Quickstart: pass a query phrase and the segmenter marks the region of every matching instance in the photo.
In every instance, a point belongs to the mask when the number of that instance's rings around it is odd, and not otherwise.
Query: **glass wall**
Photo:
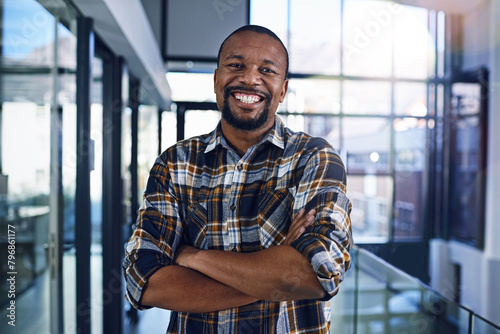
[[[150,170],[157,158],[159,149],[158,136],[159,129],[158,128],[158,119],[159,115],[158,106],[152,102],[144,90],[141,97],[141,104],[139,105],[138,124],[138,154],[137,158],[138,190],[137,196],[139,205],[142,205],[142,197],[144,193],[149,175]]]
[[[352,222],[353,233],[358,243],[423,240],[427,232],[425,212],[426,208],[424,189],[430,190],[426,174],[433,146],[428,142],[436,121],[434,107],[429,101],[432,80],[442,75],[437,65],[444,39],[444,14],[438,23],[438,13],[420,8],[401,5],[390,1],[368,0],[307,1],[274,1],[252,0],[250,23],[263,25],[275,30],[286,43],[290,54],[290,79],[288,96],[279,110],[286,124],[291,128],[326,138],[340,153],[346,164],[348,175],[348,193],[353,202]],[[278,19],[275,11],[263,10],[271,3],[284,14]]]
[[[495,334],[500,333],[499,327],[485,320],[468,309],[463,307],[432,290],[418,280],[391,266],[366,250],[354,247],[351,253],[353,260],[354,267],[347,272],[345,281],[341,286],[339,294],[331,302],[333,308],[330,333],[377,334],[397,333],[426,334],[463,334],[467,333],[482,334]]]
[[[61,23],[38,2],[33,0],[5,0],[0,3],[0,74],[0,226],[0,257],[10,260],[2,264],[0,291],[1,317],[9,320],[0,322],[0,332],[51,332],[51,323],[64,316],[52,312],[57,297],[62,295],[61,279],[56,277],[56,252],[65,250],[68,254],[74,250],[74,201],[76,178],[76,113],[75,102],[76,80],[76,39],[73,32]],[[63,301],[68,331],[76,325],[71,315],[75,308],[75,263],[64,261],[66,279],[64,289],[67,293]],[[68,16],[65,22],[70,23],[73,18]],[[63,249],[56,247],[60,241]]]

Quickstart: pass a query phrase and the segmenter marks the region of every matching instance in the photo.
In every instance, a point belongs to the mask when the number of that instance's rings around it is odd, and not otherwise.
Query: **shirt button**
[[[280,192],[281,193],[277,193],[279,194],[277,195],[279,199],[283,199],[285,195],[284,194]]]
[[[235,203],[234,205],[233,203],[230,207],[231,210],[234,211],[235,211],[236,207]]]
[[[242,165],[238,165],[237,168],[240,172],[243,168],[243,166]]]

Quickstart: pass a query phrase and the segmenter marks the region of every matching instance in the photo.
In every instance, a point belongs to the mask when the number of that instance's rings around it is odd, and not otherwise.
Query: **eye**
[[[243,66],[242,64],[238,63],[232,63],[228,64],[229,67],[238,68],[242,68]]]
[[[261,68],[260,71],[266,73],[274,73],[272,74],[276,73],[275,71],[269,68],[263,67],[265,68]]]

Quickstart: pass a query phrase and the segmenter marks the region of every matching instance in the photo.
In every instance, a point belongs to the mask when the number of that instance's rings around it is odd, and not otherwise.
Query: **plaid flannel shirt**
[[[323,300],[304,300],[276,302],[262,300],[245,306],[216,312],[194,313],[172,312],[168,333],[327,333],[330,319],[329,299],[336,294],[345,272],[350,266],[349,250],[352,243],[350,219],[351,204],[346,195],[346,174],[341,158],[324,139],[312,137],[302,132],[291,132],[277,116],[275,125],[260,143],[251,147],[242,158],[226,144],[219,125],[212,133],[179,142],[160,155],[152,168],[134,232],[127,245],[123,266],[127,285],[126,297],[135,308],[142,309],[148,308],[139,303],[145,283],[156,270],[172,264],[177,247],[183,242],[198,248],[244,252],[254,252],[283,243],[292,220],[301,208],[317,210],[315,221],[292,245],[309,260],[328,296]]]

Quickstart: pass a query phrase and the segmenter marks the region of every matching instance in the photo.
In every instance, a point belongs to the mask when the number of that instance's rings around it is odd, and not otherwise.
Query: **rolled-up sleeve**
[[[149,308],[140,304],[141,297],[148,278],[161,268],[173,263],[175,249],[182,240],[183,228],[179,216],[177,200],[171,182],[168,168],[161,158],[158,158],[151,170],[146,190],[143,197],[144,201],[139,213],[133,233],[126,246],[123,268],[126,282],[126,298],[136,309],[144,309]]]
[[[346,180],[345,169],[341,159],[331,146],[316,150],[309,159],[306,166],[297,191],[294,207],[298,209],[305,207],[307,211],[316,208],[316,215],[314,223],[296,240],[291,245],[306,257],[311,264],[320,282],[327,294],[324,300],[328,300],[338,292],[339,284],[343,281],[345,272],[351,267],[351,260],[349,252],[352,245],[352,237],[350,217],[351,204],[346,195]]]

